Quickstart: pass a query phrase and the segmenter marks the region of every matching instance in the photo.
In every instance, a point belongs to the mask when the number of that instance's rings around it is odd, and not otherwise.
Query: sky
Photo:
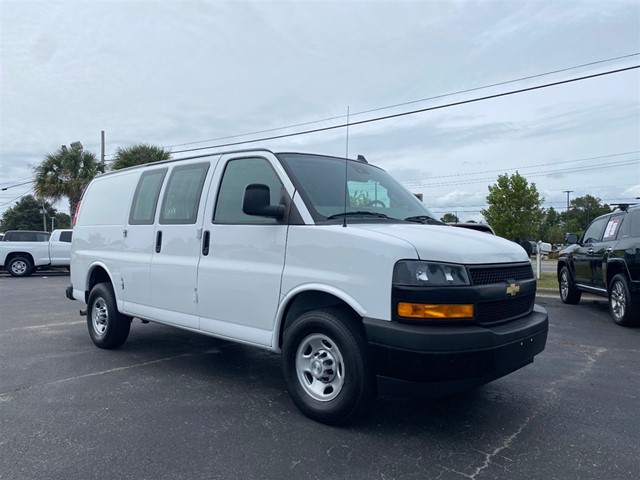
[[[544,199],[543,207],[564,211],[570,199],[592,194],[604,203],[629,202],[640,196],[640,68],[488,99],[482,98],[640,65],[640,1],[322,1],[54,1],[0,0],[0,189],[0,215],[32,190],[33,168],[63,145],[77,141],[101,158],[101,131],[105,132],[105,160],[110,162],[117,148],[144,143],[168,148],[175,158],[234,149],[268,148],[277,151],[300,151],[354,158],[359,154],[386,170],[414,193],[423,193],[425,203],[438,216],[453,212],[462,221],[481,221],[489,186],[495,184],[499,175],[522,174]],[[350,127],[268,140],[264,138],[346,124]],[[358,125],[353,123],[414,111],[420,112]],[[211,148],[218,145],[261,139],[248,144]],[[68,212],[68,201],[58,202],[58,210]]]

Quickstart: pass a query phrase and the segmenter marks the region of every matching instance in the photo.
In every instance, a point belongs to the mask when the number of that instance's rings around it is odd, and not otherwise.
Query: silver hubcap
[[[616,319],[620,319],[624,318],[626,307],[627,302],[626,300],[625,291],[621,282],[617,282],[612,285],[610,299],[610,303],[612,312]]]
[[[107,328],[108,320],[108,311],[105,300],[102,298],[98,298],[94,303],[92,311],[92,322],[93,328],[96,334],[100,336],[104,335]]]
[[[330,401],[338,396],[344,386],[344,363],[341,353],[333,341],[327,336],[320,334],[313,334],[305,338],[298,347],[296,354],[296,370],[299,382],[307,393],[317,401]]]
[[[11,268],[14,274],[23,274],[27,271],[27,266],[25,262],[23,261],[17,261],[12,264]]]
[[[569,286],[568,276],[566,272],[566,271],[561,273],[560,286],[560,291],[562,298],[567,298],[568,294]]]

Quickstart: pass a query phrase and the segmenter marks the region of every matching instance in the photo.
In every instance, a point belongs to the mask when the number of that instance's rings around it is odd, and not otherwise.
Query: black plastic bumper
[[[468,325],[461,326],[415,325],[369,319],[363,320],[368,339],[370,355],[378,376],[399,381],[426,384],[433,393],[450,393],[475,387],[499,378],[532,362],[534,357],[545,349],[548,330],[548,316],[544,309],[536,305],[530,315],[502,325],[487,327]]]
[[[65,293],[66,293],[66,297],[71,300],[75,300],[75,299],[73,295],[73,285],[67,285]]]

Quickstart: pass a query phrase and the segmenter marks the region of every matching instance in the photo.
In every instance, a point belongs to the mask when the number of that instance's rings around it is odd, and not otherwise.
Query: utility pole
[[[103,129],[101,132],[101,164],[104,171],[105,161],[105,132]]]
[[[570,205],[569,198],[569,194],[573,192],[574,191],[570,191],[568,190],[563,192],[567,194],[567,211],[569,211]]]

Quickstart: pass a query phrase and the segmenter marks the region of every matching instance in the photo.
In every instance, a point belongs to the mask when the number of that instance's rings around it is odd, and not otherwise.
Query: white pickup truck
[[[23,277],[31,275],[36,269],[44,267],[70,267],[70,251],[72,235],[72,230],[60,229],[52,232],[50,236],[44,232],[9,231],[5,233],[5,237],[0,243],[0,268],[5,269],[14,277]]]

